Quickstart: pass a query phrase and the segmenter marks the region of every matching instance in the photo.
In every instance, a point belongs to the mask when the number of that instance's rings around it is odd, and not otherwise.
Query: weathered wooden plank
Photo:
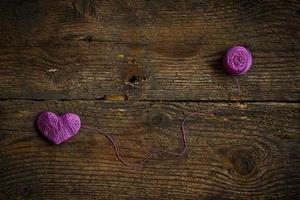
[[[293,199],[299,198],[299,169],[300,125],[299,104],[293,103],[247,103],[238,105],[221,103],[163,103],[119,101],[15,101],[9,100],[0,102],[0,195],[2,199],[144,199]],[[183,111],[187,112],[216,109],[221,107],[225,110],[223,114],[213,115],[205,115],[199,118],[194,118],[187,122],[189,148],[187,154],[181,158],[159,156],[149,161],[145,167],[140,169],[131,169],[124,166],[116,160],[110,146],[102,135],[96,135],[82,129],[78,135],[61,145],[56,146],[41,138],[34,127],[33,123],[37,114],[45,109],[60,112],[72,111],[80,114],[84,125],[89,124],[111,132],[120,145],[122,153],[127,160],[133,162],[141,158],[152,146],[164,146],[170,149],[175,150],[180,148],[177,135],[180,131],[180,123],[183,117]]]
[[[223,45],[201,45],[204,49],[200,51],[197,50],[190,55],[185,55],[184,51],[188,51],[189,45],[182,45],[180,50],[176,45],[173,53],[178,57],[168,56],[171,47],[164,47],[160,45],[148,45],[101,43],[64,42],[48,45],[44,47],[18,47],[0,48],[0,98],[45,99],[95,99],[113,96],[120,96],[124,99],[145,100],[214,100],[223,101],[236,99],[236,86],[233,78],[224,71],[221,62],[221,58],[228,47]],[[262,47],[251,47],[254,57],[253,69],[246,75],[240,78],[241,86],[241,100],[252,101],[300,101],[300,79],[299,50],[294,49],[292,53],[286,52],[284,48],[272,49]]]
[[[287,50],[299,45],[299,15],[300,3],[296,0],[283,1],[279,0],[265,1],[238,0],[222,1],[199,0],[151,1],[140,0],[134,1],[125,1],[111,0],[107,1],[97,0],[90,1],[82,0],[32,0],[28,1],[14,0],[2,0],[0,6],[0,42],[0,46],[41,45],[62,40],[108,41],[134,43],[162,43],[165,47],[170,43],[192,42],[196,49],[204,43],[212,45],[219,44],[232,45],[236,43],[244,43],[257,46],[266,46],[273,48],[284,46]]]
[[[35,0],[29,1],[5,0],[0,3],[0,44],[1,48],[0,71],[0,98],[45,99],[92,99],[116,96],[123,99],[148,100],[214,100],[221,101],[234,99],[235,86],[232,80],[223,72],[220,60],[225,50],[235,44],[244,44],[253,51],[255,64],[252,71],[245,77],[241,78],[242,92],[241,100],[252,101],[299,101],[300,77],[299,57],[300,47],[299,36],[300,24],[298,12],[300,5],[299,1],[249,1],[143,1],[85,1],[81,0],[59,1],[47,0],[43,1]],[[24,46],[36,46],[31,49]]]
[[[234,44],[244,44],[254,52],[254,66],[250,73],[241,78],[242,93],[241,100],[250,101],[299,101],[300,94],[299,43],[300,18],[299,14],[300,2],[295,0],[283,1],[278,0],[268,1],[183,1],[179,0],[169,1],[138,1],[32,0],[2,0],[0,6],[0,99],[56,99],[56,101],[40,101],[14,100],[0,101],[0,199],[295,199],[300,198],[299,153],[300,146],[299,129],[299,103],[245,103],[238,106],[224,103],[162,103],[147,101],[88,101],[71,99],[142,100],[225,101],[234,99],[234,83],[222,69],[220,61],[225,50]],[[82,121],[112,133],[119,143],[124,157],[131,162],[138,160],[153,147],[163,146],[172,150],[180,150],[178,138],[183,111],[224,108],[225,112],[219,115],[207,115],[188,121],[189,149],[185,157],[157,156],[142,169],[131,169],[122,165],[116,160],[111,148],[103,136],[93,134],[84,129],[74,138],[60,146],[52,145],[41,137],[34,126],[35,117],[42,110],[53,110],[59,112],[72,111],[80,114]],[[73,101],[57,101],[57,99],[65,99]]]

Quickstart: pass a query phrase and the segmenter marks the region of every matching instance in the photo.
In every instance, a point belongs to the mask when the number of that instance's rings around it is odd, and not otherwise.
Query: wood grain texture
[[[55,199],[163,199],[199,199],[206,200],[239,199],[300,199],[300,123],[300,2],[296,0],[230,0],[226,1],[210,0],[43,0],[0,0],[0,199],[50,200]],[[175,152],[180,150],[180,125],[185,113],[224,108],[224,113],[216,115],[210,114],[190,119],[187,124],[189,150],[185,156],[179,157],[164,155],[155,156],[143,168],[127,168],[116,159],[111,146],[102,135],[92,133],[82,127],[80,134],[61,145],[53,145],[41,136],[35,126],[35,120],[39,112],[49,110],[59,113],[74,112],[80,115],[84,125],[94,126],[111,133],[117,141],[126,160],[133,163],[143,158],[151,149],[165,148]],[[244,45],[253,52],[254,64],[250,72],[239,78],[242,91],[239,104],[235,103],[236,97],[234,80],[223,70],[221,59],[227,49],[236,44]]]
[[[232,77],[225,72],[221,63],[221,59],[227,47],[223,45],[203,45],[204,49],[191,56],[183,58],[176,58],[163,55],[169,50],[161,49],[157,52],[161,46],[105,43],[95,43],[87,44],[79,42],[52,44],[45,47],[11,47],[0,48],[0,72],[2,79],[0,79],[1,98],[50,99],[97,99],[112,96],[122,96],[126,99],[139,100],[199,100],[206,101],[210,100],[219,101],[236,100],[236,86]],[[298,50],[291,54],[283,49],[271,50],[260,46],[256,49],[252,48],[255,59],[253,67],[247,75],[239,78],[242,90],[241,100],[248,101],[300,101],[300,72]],[[180,50],[176,50],[177,54],[181,54]]]
[[[43,45],[55,41],[76,40],[125,43],[161,43],[166,47],[175,50],[167,44],[190,42],[198,48],[203,44],[225,44],[230,45],[241,42],[249,45],[273,47],[282,47],[299,48],[299,40],[297,36],[299,32],[299,12],[300,6],[298,0],[289,0],[285,1],[275,0],[271,1],[263,0],[252,1],[246,0],[215,1],[205,0],[201,1],[195,0],[184,1],[180,0],[171,0],[163,1],[159,0],[149,1],[143,0],[129,1],[107,0],[93,0],[89,1],[81,0],[32,0],[28,1],[14,0],[3,0],[1,4],[1,25],[2,29],[1,46],[29,46]]]
[[[294,199],[299,198],[299,177],[300,158],[298,153],[300,140],[299,133],[300,108],[299,104],[271,103],[247,103],[238,105],[221,103],[165,103],[118,101],[9,101],[0,102],[1,143],[0,150],[1,160],[0,167],[0,193],[4,199],[162,199]],[[37,114],[45,109],[60,112],[72,111],[81,115],[83,125],[89,124],[111,133],[120,145],[122,153],[128,161],[133,162],[142,158],[145,152],[154,147],[162,146],[174,151],[181,147],[178,138],[180,123],[183,118],[183,109],[187,113],[197,110],[212,110],[217,108],[224,108],[224,113],[216,115],[207,115],[189,120],[187,124],[189,150],[186,155],[180,158],[165,156],[158,156],[148,162],[145,167],[137,169],[130,169],[116,160],[111,147],[102,135],[92,134],[83,128],[78,135],[62,145],[56,146],[43,139],[37,132],[33,124]]]
[[[224,52],[234,44],[244,44],[254,53],[254,66],[249,74],[241,78],[242,92],[241,100],[250,101],[300,101],[300,51],[299,32],[300,28],[299,13],[300,6],[298,1],[160,1],[82,1],[78,0],[68,1],[9,1],[4,0],[1,5],[0,24],[2,28],[0,35],[0,72],[2,79],[0,80],[1,98],[49,99],[94,99],[115,96],[137,100],[195,100],[214,101],[235,100],[235,84],[231,77],[224,72],[221,62]]]

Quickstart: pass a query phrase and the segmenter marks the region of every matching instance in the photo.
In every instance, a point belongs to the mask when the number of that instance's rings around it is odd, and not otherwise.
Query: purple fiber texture
[[[225,55],[223,59],[223,64],[228,73],[232,74],[233,75],[242,75],[244,74],[251,68],[252,64],[252,56],[250,51],[244,47],[242,46],[237,46],[230,48]]]
[[[80,129],[81,125],[81,121],[79,116],[73,113],[66,113],[60,116],[52,112],[42,112],[38,117],[37,122],[37,126],[43,135],[51,141],[56,144],[59,144],[67,140],[73,136],[77,134]]]

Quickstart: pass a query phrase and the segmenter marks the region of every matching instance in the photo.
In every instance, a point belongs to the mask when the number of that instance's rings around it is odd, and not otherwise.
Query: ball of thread
[[[227,72],[231,74],[236,76],[245,74],[251,67],[252,65],[252,56],[250,51],[244,47],[242,46],[236,46],[231,48],[226,52],[226,53],[223,59],[223,64]]]

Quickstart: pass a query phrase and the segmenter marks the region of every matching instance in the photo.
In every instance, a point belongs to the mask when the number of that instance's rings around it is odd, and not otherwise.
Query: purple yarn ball
[[[240,46],[237,46],[230,48],[226,53],[223,59],[223,64],[228,73],[232,74],[233,75],[242,75],[244,74],[251,68],[252,64],[252,56],[250,51],[244,47]]]

